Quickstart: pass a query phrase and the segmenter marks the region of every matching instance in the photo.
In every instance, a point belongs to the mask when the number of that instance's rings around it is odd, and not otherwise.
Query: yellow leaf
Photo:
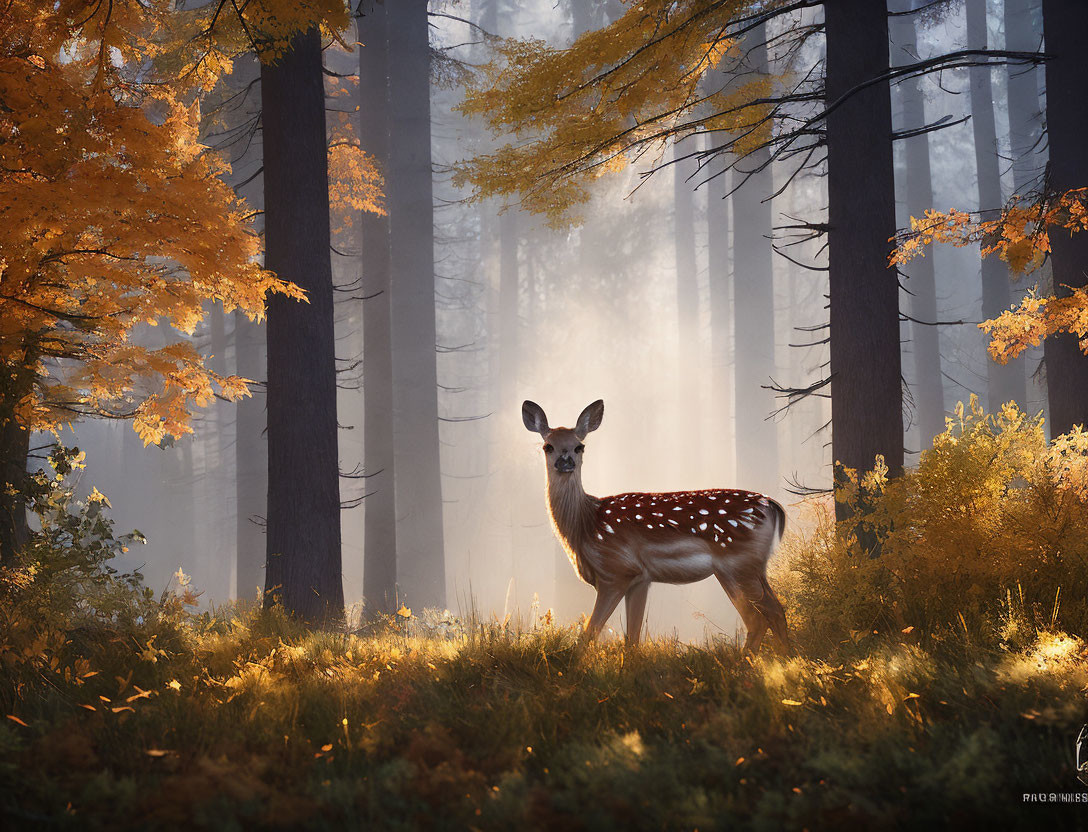
[[[802,706],[803,702],[791,699],[782,699],[782,704],[789,706]]]

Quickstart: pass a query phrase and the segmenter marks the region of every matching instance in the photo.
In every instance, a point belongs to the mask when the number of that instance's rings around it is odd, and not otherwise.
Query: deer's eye
[[[547,453],[551,453],[554,449],[552,445],[550,444],[545,444],[543,447],[544,452]]]
[[[582,453],[584,450],[584,445],[580,444],[575,448],[575,453]]]

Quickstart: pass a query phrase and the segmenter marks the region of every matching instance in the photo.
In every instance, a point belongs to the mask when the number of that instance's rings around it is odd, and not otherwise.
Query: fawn
[[[621,599],[626,599],[627,641],[634,646],[639,642],[649,587],[652,582],[684,584],[716,576],[747,626],[744,654],[756,653],[769,626],[787,653],[791,651],[784,612],[765,575],[767,561],[785,530],[786,514],[779,503],[760,493],[723,489],[662,493],[628,493],[599,498],[585,493],[580,479],[585,437],[602,425],[604,403],[599,399],[583,409],[574,428],[550,427],[542,407],[531,401],[523,402],[522,413],[525,428],[541,435],[546,463],[548,508],[554,529],[579,577],[598,592],[586,632],[588,639],[597,636]]]

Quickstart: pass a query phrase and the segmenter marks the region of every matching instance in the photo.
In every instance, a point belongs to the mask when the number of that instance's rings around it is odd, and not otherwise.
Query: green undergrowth
[[[693,645],[662,638],[628,651],[620,642],[581,644],[576,628],[551,625],[549,615],[525,628],[407,610],[351,627],[313,632],[275,609],[236,606],[198,615],[184,575],[157,598],[133,575],[114,573],[111,559],[140,538],[115,535],[101,494],[77,502],[63,479],[79,456],[58,449],[52,474],[38,476],[31,497],[41,528],[19,562],[0,570],[0,829],[556,829],[802,829],[1085,828],[1088,804],[1025,803],[1025,795],[1086,796],[1075,772],[1075,741],[1088,716],[1086,450],[1082,434],[1047,445],[1038,422],[1009,409],[994,420],[973,408],[937,440],[916,471],[888,483],[877,473],[839,493],[856,508],[853,520],[836,524],[826,503],[812,503],[783,546],[771,577],[786,607],[799,656],[785,658],[768,643],[754,661],[741,658],[732,639]]]
[[[229,618],[209,617],[70,633],[65,643],[41,647],[40,662],[5,654],[4,719],[0,729],[0,806],[6,828],[137,829],[202,828],[562,829],[887,828],[943,827],[967,819],[1028,827],[1055,809],[1022,803],[1024,792],[1077,792],[1072,743],[1087,718],[1088,661],[1083,641],[1065,634],[1041,632],[1024,649],[992,649],[952,640],[924,645],[890,637],[820,655],[787,659],[768,652],[749,664],[728,644],[689,645],[659,640],[629,652],[619,643],[579,646],[573,630],[552,627],[520,633],[481,623],[447,635],[412,636],[410,623],[366,635],[305,631],[276,613],[237,612]],[[1088,806],[1060,806],[1071,829]]]

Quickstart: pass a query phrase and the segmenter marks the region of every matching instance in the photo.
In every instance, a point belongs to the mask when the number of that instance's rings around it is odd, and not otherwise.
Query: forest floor
[[[394,618],[375,631],[351,633],[309,632],[274,614],[195,616],[174,631],[129,629],[67,634],[83,657],[69,666],[45,662],[30,683],[5,664],[5,688],[15,712],[0,721],[0,826],[6,829],[699,829],[786,829],[969,828],[986,822],[1001,828],[1088,827],[1088,805],[1026,803],[1025,794],[1086,795],[1075,774],[1075,739],[1087,718],[1088,650],[1078,638],[1046,632],[1019,650],[983,648],[949,637],[924,644],[907,634],[865,636],[820,655],[783,659],[767,644],[755,661],[742,660],[732,642],[694,646],[661,639],[628,651],[618,642],[579,646],[574,629],[549,626],[519,633],[495,624]]]

